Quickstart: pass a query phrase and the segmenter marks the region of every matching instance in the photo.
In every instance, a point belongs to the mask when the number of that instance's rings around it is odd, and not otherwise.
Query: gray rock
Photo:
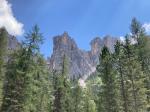
[[[18,46],[19,48],[20,44],[15,36],[13,36],[9,35],[8,42],[8,49],[11,50],[15,50]]]
[[[15,50],[19,45],[19,43],[16,37],[9,34],[8,33],[4,27],[0,28],[0,33],[5,30],[7,34],[8,43],[7,48],[8,46],[8,50]]]
[[[67,32],[64,32],[62,35],[56,36],[53,38],[54,49],[53,47],[53,52],[50,58],[48,63],[49,63],[50,70],[54,70],[53,69],[57,70],[61,70],[61,65],[64,54],[67,56],[69,64],[69,77],[72,79],[82,78],[86,78],[94,72],[95,72],[96,68],[96,66],[99,62],[99,55],[103,46],[106,45],[110,50],[112,52],[114,51],[114,47],[113,47],[117,40],[117,38],[114,38],[110,36],[106,36],[102,39],[98,37],[97,37],[91,41],[91,49],[90,51],[86,51],[79,49],[77,45],[73,39],[69,36]]]

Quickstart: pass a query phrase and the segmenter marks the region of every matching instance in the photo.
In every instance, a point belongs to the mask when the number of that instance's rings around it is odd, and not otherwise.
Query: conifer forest
[[[47,61],[40,52],[40,45],[43,44],[43,36],[38,25],[33,26],[29,32],[26,32],[25,39],[19,43],[15,49],[8,49],[9,39],[10,36],[7,31],[4,27],[0,29],[0,112],[150,112],[150,37],[145,31],[140,22],[135,18],[133,18],[130,25],[129,24],[130,33],[124,36],[124,40],[117,40],[114,46],[114,50],[115,51],[111,52],[108,47],[104,45],[99,54],[99,63],[97,64],[95,72],[86,79],[85,82],[86,85],[82,86],[79,81],[81,77],[75,78],[70,78],[69,69],[69,61],[68,56],[64,54],[61,61],[59,70],[55,69],[50,69],[48,65]]]

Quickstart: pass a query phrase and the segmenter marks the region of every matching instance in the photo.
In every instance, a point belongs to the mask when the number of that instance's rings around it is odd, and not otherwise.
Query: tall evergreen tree
[[[30,84],[27,90],[28,91],[27,96],[28,94],[25,105],[26,112],[52,112],[51,107],[52,98],[51,89],[52,85],[51,87],[50,76],[50,74],[47,67],[46,63],[42,56],[38,55],[36,57],[35,55],[34,70],[32,73],[32,75],[31,79]]]
[[[42,41],[42,37],[40,32],[39,34],[39,30],[38,26],[35,26],[31,32],[26,35],[26,40],[18,51],[12,54],[8,62],[7,67],[7,71],[5,75],[4,90],[4,94],[2,107],[1,112],[20,112],[24,111],[24,105],[26,101],[27,97],[27,89],[29,86],[31,80],[32,74],[33,69],[34,71],[34,64],[33,66],[34,61],[34,57],[39,51],[39,45]]]
[[[124,63],[125,61],[124,66],[124,70],[125,68],[124,72],[125,76],[127,76],[128,77],[126,82],[128,95],[128,99],[130,99],[128,103],[128,105],[130,108],[130,110],[128,111],[137,112],[145,111],[145,97],[146,99],[145,95],[144,80],[145,78],[141,68],[141,66],[137,58],[138,58],[135,53],[134,46],[135,45],[132,45],[130,41],[128,36],[126,36],[126,38],[124,48],[124,52],[125,58]]]
[[[8,41],[8,34],[6,30],[4,29],[6,28],[1,28],[0,31],[0,106],[1,108],[2,98],[2,93],[3,83],[4,75],[5,73],[3,72],[5,72],[4,67],[5,61],[6,61],[7,47],[8,43],[7,45]]]
[[[137,50],[136,54],[138,55],[138,59],[140,62],[142,67],[142,71],[144,72],[146,78],[145,81],[145,86],[147,89],[146,93],[147,95],[147,108],[149,112],[150,110],[150,40],[149,35],[148,37],[144,31],[144,29],[139,21],[138,22],[136,18],[133,18],[132,22],[131,23],[131,28],[132,38],[134,38],[137,42],[137,44],[135,46],[136,52]]]
[[[127,89],[127,83],[126,83],[128,79],[127,75],[126,77],[124,70],[125,71],[124,67],[126,66],[124,66],[125,62],[125,56],[123,52],[123,45],[118,41],[117,40],[115,47],[114,60],[117,72],[118,77],[119,78],[115,80],[118,80],[119,87],[117,88],[121,91],[119,92],[120,94],[120,98],[118,99],[119,101],[119,105],[120,111],[127,112],[129,112],[128,102],[129,102],[128,94]]]
[[[71,104],[72,101],[70,95],[71,97],[71,91],[70,82],[68,74],[68,66],[67,57],[64,55],[62,63],[62,69],[60,73],[55,76],[54,81],[55,85],[54,83],[54,98],[55,96],[54,103],[53,112],[68,112],[72,111],[72,104],[71,106],[72,102]]]
[[[55,71],[53,71],[53,94],[54,98],[53,105],[52,110],[53,108],[53,112],[61,112],[62,108],[61,102],[62,98],[62,89],[59,75],[61,74],[59,74]]]
[[[78,83],[77,83],[73,89],[72,95],[73,101],[73,106],[74,104],[73,111],[74,112],[78,112],[82,110],[83,110],[82,103],[83,96],[81,95],[83,95],[82,90],[82,89]]]
[[[83,91],[83,102],[84,100],[83,105],[83,112],[96,112],[96,106],[95,102],[92,97],[94,96],[91,96],[91,92],[88,88],[84,88]],[[82,111],[81,110],[81,112],[82,112]]]
[[[103,107],[102,105],[103,109],[103,112],[118,112],[119,110],[118,111],[117,98],[117,94],[116,81],[115,83],[116,77],[116,73],[113,67],[113,65],[112,60],[113,60],[112,56],[109,51],[107,47],[105,46],[104,46],[101,52],[102,52],[100,56],[100,65],[97,66],[97,70],[99,73],[102,80],[102,84],[103,82],[101,89],[102,87],[101,94],[103,96],[99,96],[103,98]]]

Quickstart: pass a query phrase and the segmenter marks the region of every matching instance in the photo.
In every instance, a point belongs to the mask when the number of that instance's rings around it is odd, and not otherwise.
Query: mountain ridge
[[[62,59],[65,53],[66,57],[67,56],[69,64],[69,77],[72,79],[82,78],[81,77],[85,79],[90,75],[95,72],[96,68],[96,66],[99,62],[99,55],[101,51],[101,50],[104,45],[108,47],[111,52],[115,51],[114,50],[114,45],[118,39],[115,37],[108,36],[108,35],[102,38],[98,37],[94,38],[90,43],[91,47],[91,50],[86,51],[82,49],[80,49],[72,37],[66,32],[65,32],[61,35],[60,35],[53,37],[53,52],[49,60],[48,59],[50,71],[54,69],[59,71],[61,68]]]

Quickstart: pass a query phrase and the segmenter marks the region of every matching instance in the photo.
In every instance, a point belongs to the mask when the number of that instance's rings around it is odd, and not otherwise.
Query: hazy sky
[[[129,32],[129,27],[132,17],[136,17],[142,24],[146,23],[150,29],[149,22],[150,24],[150,0],[8,0],[9,3],[11,3],[11,7],[14,18],[22,24],[23,24],[23,28],[25,32],[31,29],[31,28],[34,24],[38,24],[43,34],[45,39],[45,43],[41,47],[41,51],[45,56],[45,57],[49,56],[52,52],[53,47],[52,49],[53,44],[52,40],[53,36],[61,34],[65,31],[67,31],[72,38],[76,41],[79,47],[86,50],[90,49],[90,47],[89,43],[93,38],[97,36],[102,37],[108,34],[114,36],[123,36],[127,33]],[[17,38],[22,39],[23,37],[22,35]]]

